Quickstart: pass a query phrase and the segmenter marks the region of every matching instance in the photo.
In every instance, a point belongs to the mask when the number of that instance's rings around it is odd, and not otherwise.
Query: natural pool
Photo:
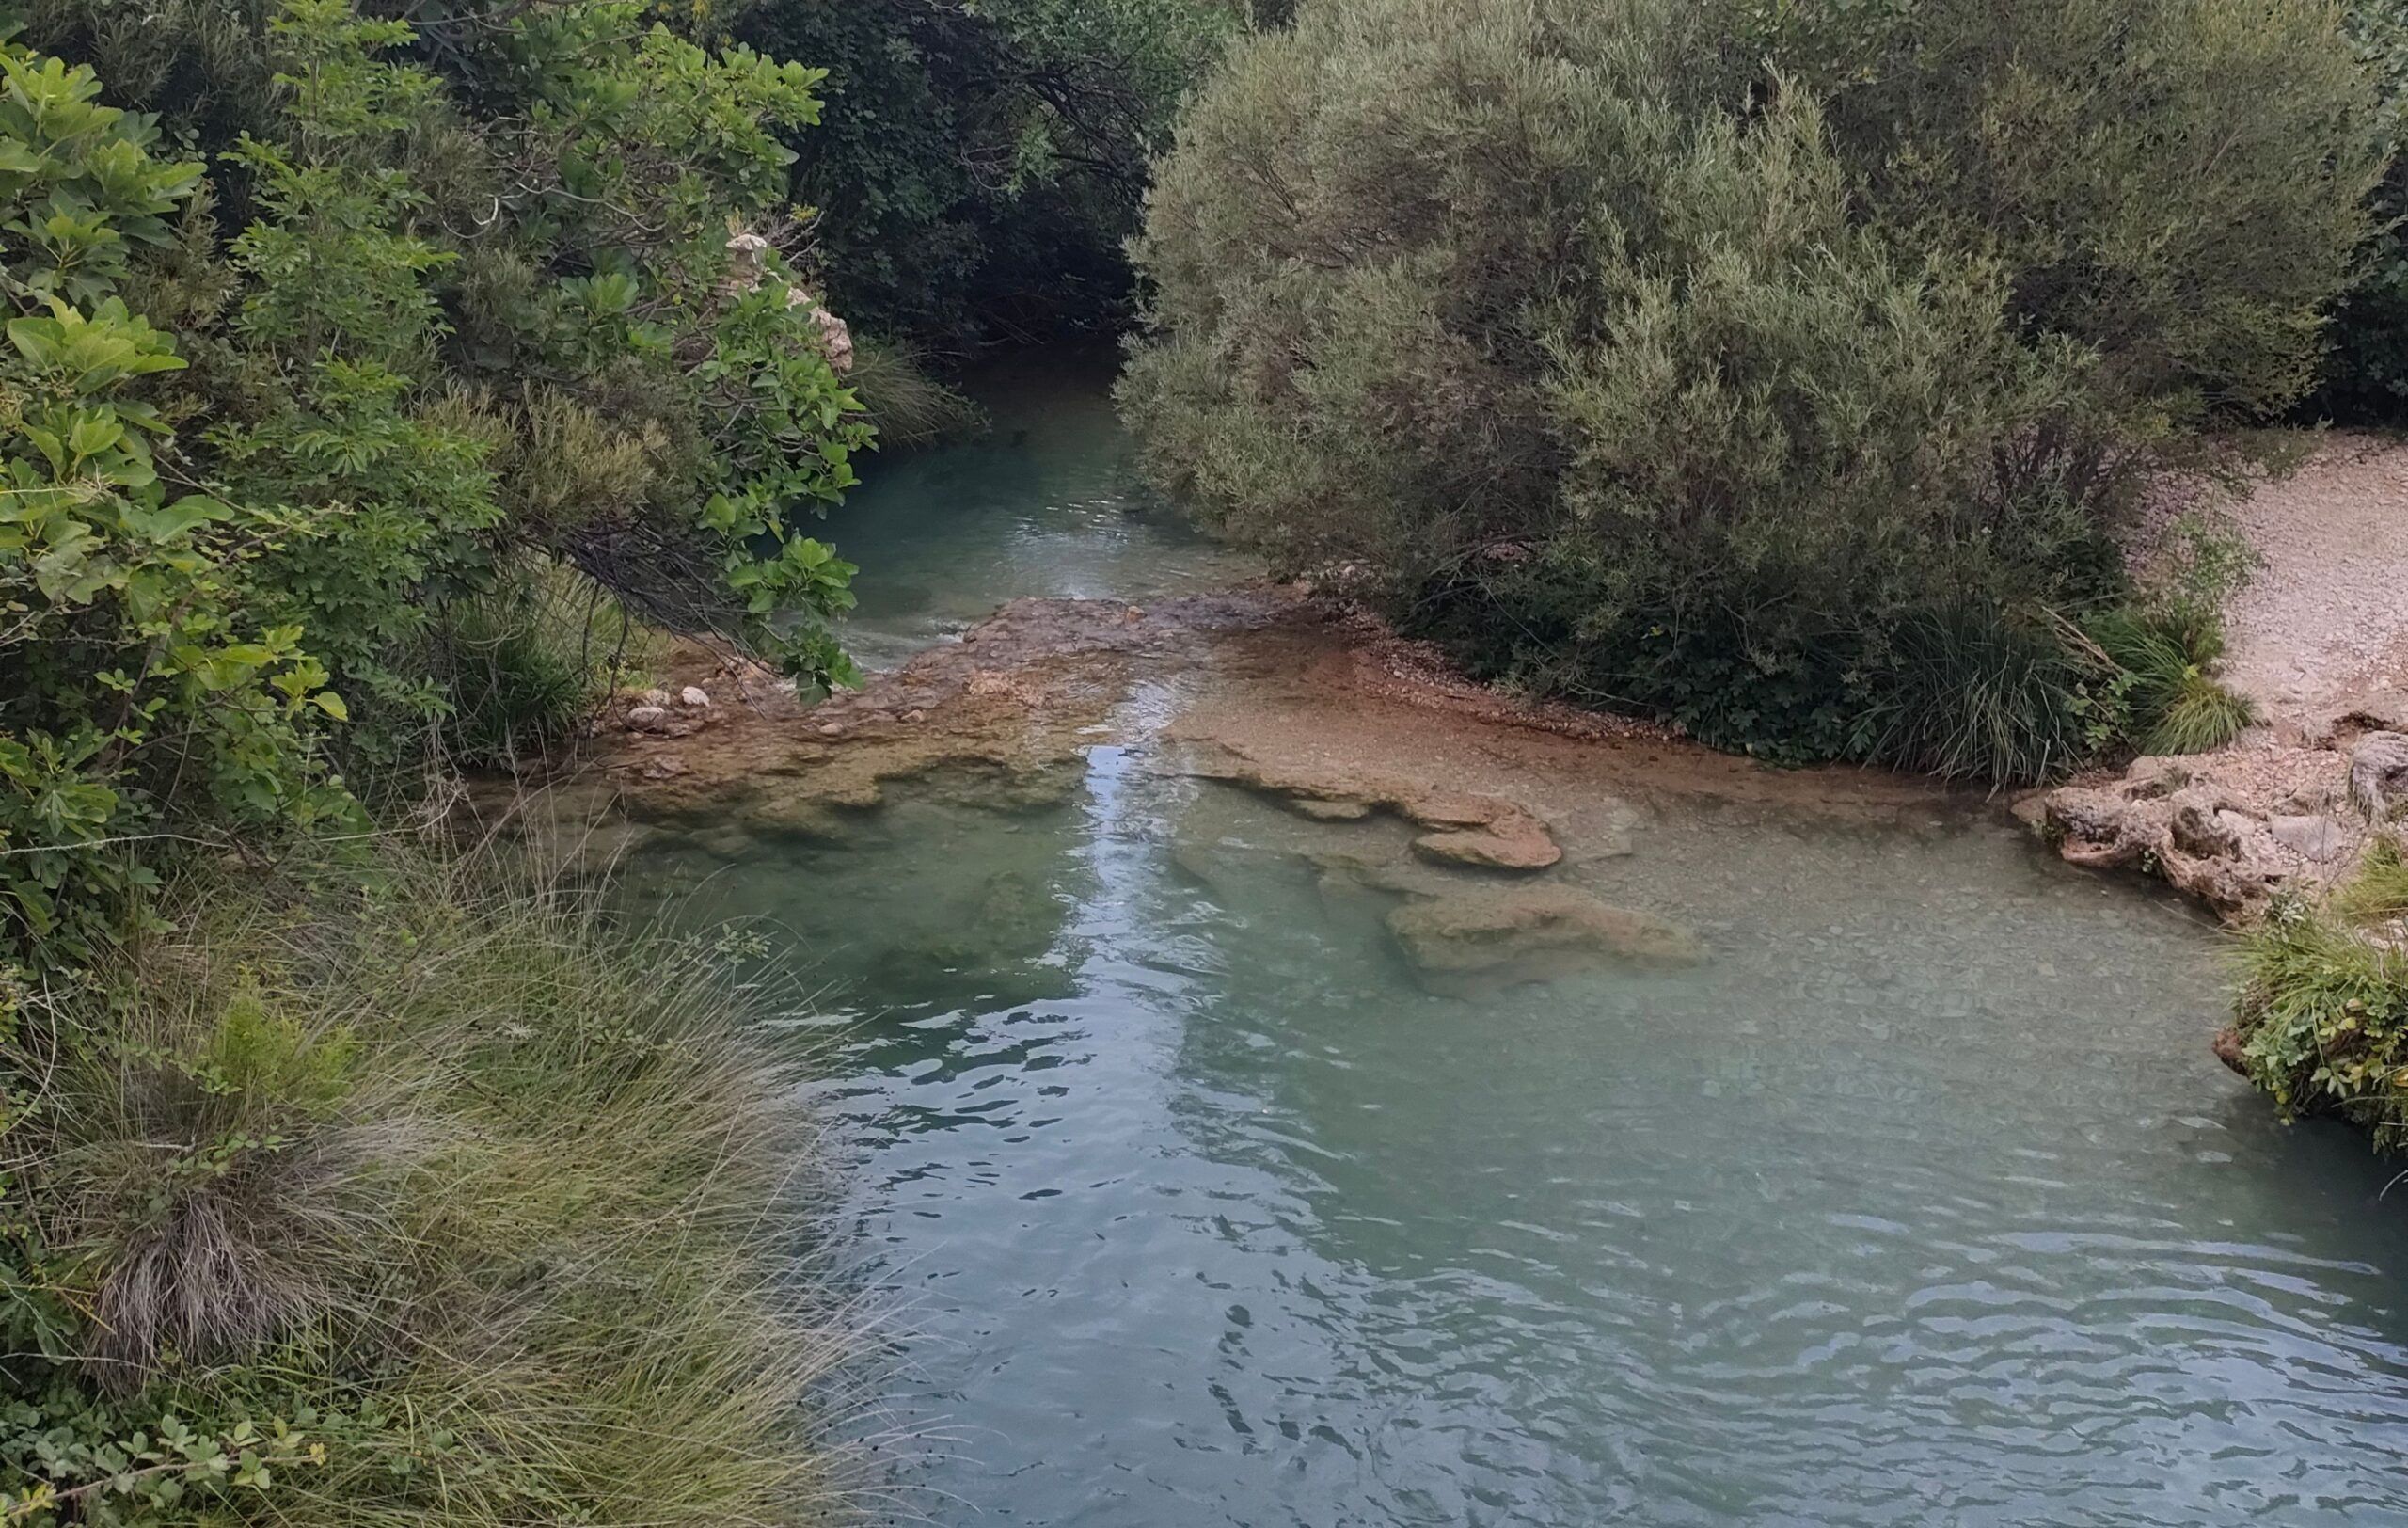
[[[1058,803],[992,808],[960,779],[903,790],[831,838],[655,837],[629,873],[699,920],[749,916],[815,957],[826,1099],[847,1155],[842,1220],[859,1265],[899,1306],[879,1426],[921,1433],[891,1464],[911,1511],[939,1521],[1062,1525],[2408,1522],[2408,1239],[2364,1143],[2336,1128],[2282,1128],[2205,1048],[2221,1007],[2217,934],[2179,902],[2066,869],[1977,802],[1853,817],[1635,785],[1631,854],[1577,860],[1560,875],[1697,930],[1713,954],[1693,971],[1595,973],[1466,999],[1428,991],[1400,958],[1375,899],[1334,890],[1295,850],[1383,826],[1310,824],[1251,794],[1164,772],[1147,727],[1183,703],[1175,684],[1133,688],[1117,743],[1091,748]],[[830,533],[854,560],[908,571],[864,581],[863,648],[892,657],[1024,592],[1154,594],[1227,576],[1230,561],[1157,518],[1122,516],[1124,449],[1088,390],[1055,396],[1025,374],[1006,387],[996,440],[901,464],[838,517]]]
[[[1067,354],[1044,353],[1009,359],[978,373],[973,388],[992,427],[968,444],[863,463],[864,485],[832,517],[824,533],[861,571],[853,584],[860,605],[848,634],[848,647],[863,667],[882,670],[986,617],[1006,600],[1027,596],[1110,597],[1136,600],[1226,583],[1259,571],[1252,561],[1207,541],[1137,485],[1131,440],[1117,420],[1108,391],[1117,352],[1106,346]]]

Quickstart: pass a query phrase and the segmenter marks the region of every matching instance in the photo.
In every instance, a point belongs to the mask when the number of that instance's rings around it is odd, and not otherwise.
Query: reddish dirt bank
[[[1105,600],[1030,599],[1012,602],[957,642],[933,648],[858,690],[806,707],[772,680],[698,647],[680,646],[667,666],[662,691],[617,705],[589,756],[561,788],[620,795],[640,813],[688,818],[740,816],[808,828],[815,814],[873,806],[886,783],[957,771],[1035,784],[1088,747],[1157,739],[1242,756],[1266,788],[1370,801],[1428,827],[1523,834],[1534,792],[1577,818],[1576,800],[1604,787],[1760,801],[1814,812],[1888,812],[1962,799],[1925,781],[1852,769],[1782,771],[1717,753],[1631,720],[1509,699],[1449,674],[1424,648],[1397,640],[1354,613],[1279,586],[1262,585],[1136,607]],[[1505,803],[1483,820],[1440,799],[1484,793]],[[679,704],[687,688],[702,691],[707,706]],[[1195,772],[1227,772],[1198,761]]]

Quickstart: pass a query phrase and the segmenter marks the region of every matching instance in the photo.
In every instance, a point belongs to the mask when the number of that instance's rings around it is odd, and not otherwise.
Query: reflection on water
[[[1354,1524],[2318,1524],[2408,1522],[2407,1246],[2362,1140],[2321,1125],[2285,1130],[2205,1051],[2221,1002],[2217,937],[2178,903],[2067,871],[1988,814],[1883,827],[1787,820],[1766,807],[1653,801],[1630,855],[1549,873],[1696,929],[1714,953],[1697,971],[1580,978],[1468,1001],[1425,992],[1391,947],[1375,895],[1327,891],[1293,849],[1331,832],[1228,789],[1159,774],[1145,750],[1095,749],[1054,807],[986,810],[955,780],[900,792],[842,843],[661,839],[630,867],[640,890],[687,899],[686,916],[762,918],[829,981],[830,1106],[855,1157],[845,1207],[873,1277],[901,1293],[908,1329],[886,1397],[895,1423],[947,1435],[895,1464],[916,1507],[940,1522],[1326,1528]],[[993,440],[886,464],[832,533],[864,569],[854,644],[881,665],[1020,593],[1152,595],[1227,573],[1228,558],[1127,505],[1124,447],[1101,399],[1029,376],[997,393]]]
[[[1253,561],[1205,540],[1138,485],[1129,436],[1118,425],[1106,391],[1117,354],[1105,346],[1085,355],[1009,358],[974,374],[970,385],[993,423],[984,436],[962,446],[868,459],[861,468],[865,481],[818,531],[861,569],[853,586],[861,603],[842,632],[848,648],[864,668],[894,668],[913,652],[984,619],[1002,602],[1026,596],[1111,597],[1142,603],[1171,594],[1222,586],[1259,571]]]
[[[938,1519],[1041,1524],[2228,1522],[2408,1521],[2408,1484],[2387,1461],[2408,1441],[2408,1313],[2394,1297],[2408,1246],[2376,1200],[2384,1171],[2343,1132],[2281,1128],[2203,1049],[2218,1000],[2214,937],[2182,906],[2066,872],[2005,830],[1960,821],[1911,830],[1781,824],[1755,808],[1658,807],[1632,856],[1581,868],[1592,890],[1689,922],[1716,951],[1702,971],[1572,979],[1469,1003],[1418,988],[1361,898],[1330,899],[1286,847],[1315,827],[1229,789],[1156,775],[1140,753],[1098,749],[1070,804],[1016,816],[906,796],[843,846],[761,844],[731,863],[661,847],[643,865],[652,886],[692,892],[692,915],[768,915],[823,961],[840,1038],[831,1100],[861,1158],[848,1208],[914,1329],[889,1401],[904,1421],[946,1425],[956,1441],[904,1467]]]

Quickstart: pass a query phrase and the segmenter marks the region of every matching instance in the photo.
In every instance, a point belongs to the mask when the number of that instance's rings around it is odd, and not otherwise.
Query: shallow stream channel
[[[795,1024],[837,1144],[843,1259],[892,1314],[870,1419],[901,1521],[1170,1528],[1445,1524],[2408,1524],[2408,1186],[2339,1127],[2281,1124],[2208,1050],[2225,1006],[2224,938],[2201,910],[2060,865],[1992,804],[1909,784],[1807,788],[1676,749],[1570,772],[1425,711],[1353,744],[1490,782],[1556,825],[1566,853],[1545,883],[1681,931],[1696,958],[1517,966],[1506,981],[1414,954],[1397,905],[1486,907],[1468,869],[1402,870],[1416,826],[1386,812],[1356,820],[1163,765],[1167,739],[1197,705],[1259,710],[1156,673],[1135,676],[1050,791],[988,790],[982,776],[931,773],[811,832],[664,825],[630,852],[627,884],[696,924],[750,919],[801,961],[817,998]],[[1137,494],[1104,389],[1099,364],[1022,363],[979,383],[996,427],[978,442],[873,463],[827,533],[863,570],[850,644],[868,667],[893,667],[1023,595],[1106,596],[1138,604],[1230,584],[1251,570]]]

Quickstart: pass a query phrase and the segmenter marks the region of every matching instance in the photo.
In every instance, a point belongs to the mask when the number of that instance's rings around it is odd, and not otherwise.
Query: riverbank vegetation
[[[147,8],[47,5],[0,56],[0,284],[8,344],[0,354],[0,1143],[8,1357],[0,1362],[0,1517],[10,1522],[810,1522],[835,1506],[805,1394],[836,1351],[794,1267],[804,1138],[712,952],[623,934],[576,894],[484,855],[455,861],[435,835],[462,760],[492,763],[575,731],[642,620],[718,635],[817,688],[849,676],[828,629],[851,570],[799,526],[848,487],[870,432],[796,260],[807,257],[782,137],[817,118],[816,72],[739,48],[711,51],[648,22],[637,5],[455,7],[420,29],[330,0]]]
[[[998,0],[971,7],[919,0],[736,0],[726,14],[737,37],[776,56],[806,58],[827,70],[828,120],[797,141],[796,199],[826,210],[821,244],[838,306],[857,322],[949,356],[1071,333],[1117,333],[1129,318],[1130,274],[1122,245],[1137,223],[1150,154],[1164,146],[1182,95],[1250,18],[1245,0]]]
[[[2013,27],[1966,0],[1914,10],[1453,0],[1309,0],[1298,20],[1231,0],[701,5],[666,26],[639,0],[557,6],[446,0],[403,20],[341,0],[26,0],[0,63],[0,1177],[9,1358],[0,1361],[0,1521],[811,1523],[842,1505],[816,1425],[842,1321],[793,1270],[812,1144],[719,948],[627,935],[578,890],[440,837],[463,769],[509,769],[578,735],[659,627],[712,638],[822,692],[855,676],[832,635],[853,569],[810,528],[877,439],[933,439],[970,417],[931,371],[986,342],[1121,323],[1139,210],[1148,327],[1123,393],[1156,476],[1290,566],[1355,565],[1400,623],[1527,687],[1665,716],[1728,745],[2020,780],[2115,749],[2209,744],[2246,719],[2211,677],[2230,549],[2192,523],[2162,567],[2129,572],[2117,543],[2153,476],[2220,422],[2289,408],[2315,382],[2321,322],[2379,228],[2385,144],[2368,59],[2321,6],[2020,1]],[[2311,919],[2322,964],[2252,1035],[2275,1077],[2304,1025],[2346,1027],[2357,947]]]
[[[756,1014],[710,947],[625,941],[580,894],[495,867],[387,849],[373,862],[281,867],[265,885],[198,868],[156,904],[157,929],[88,970],[80,988],[21,985],[10,994],[9,1341],[0,1436],[0,1511],[10,1523],[501,1524],[561,1520],[705,1524],[815,1522],[837,1514],[843,1484],[800,1403],[848,1352],[838,1319],[790,1269],[806,1238],[808,1125],[748,1024]]]
[[[2332,1112],[2371,1132],[2379,1148],[2395,1151],[2408,1145],[2408,858],[2398,833],[2379,839],[2353,880],[2323,899],[2281,900],[2245,938],[2243,981],[2232,1049],[2239,1065],[2289,1116]]]
[[[2041,780],[2115,749],[2220,741],[2246,711],[2213,687],[2215,579],[2237,571],[2229,555],[2187,560],[2210,581],[2133,578],[2123,547],[2150,489],[2207,429],[2287,409],[2316,383],[2323,317],[2358,273],[2386,159],[2372,75],[2326,4],[2066,4],[1785,7],[1329,0],[1304,7],[1292,30],[1244,40],[1195,100],[1158,171],[1137,255],[1150,304],[1121,394],[1154,478],[1288,568],[1347,568],[1404,629],[1438,638],[1477,671],[1545,692],[1670,719],[1705,740],[1782,759],[1852,758],[2002,781]]]

